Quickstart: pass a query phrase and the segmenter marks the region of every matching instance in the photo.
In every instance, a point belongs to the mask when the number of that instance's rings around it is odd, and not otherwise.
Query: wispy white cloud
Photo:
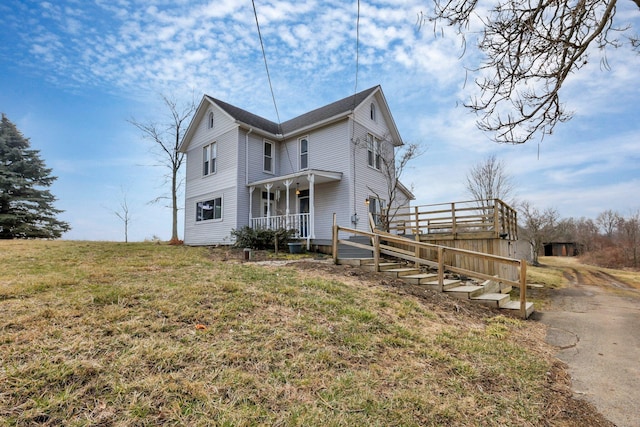
[[[422,142],[428,149],[407,172],[404,182],[413,187],[420,204],[466,199],[463,180],[470,167],[492,153],[503,159],[521,189],[519,196],[541,205],[558,207],[563,215],[593,214],[601,205],[617,208],[639,198],[640,130],[637,119],[640,94],[640,57],[622,48],[606,52],[611,71],[601,69],[597,50],[592,53],[593,62],[572,76],[560,95],[577,117],[539,145],[505,146],[493,143],[475,127],[476,117],[460,104],[478,91],[466,70],[478,65],[479,57],[472,34],[465,48],[450,28],[441,32],[417,25],[426,5],[423,0],[374,0],[360,3],[358,84],[356,88],[356,3],[339,0],[267,0],[255,2],[281,120],[285,120],[366,87],[381,83],[400,131],[406,142]],[[0,47],[2,63],[15,64],[30,74],[80,94],[95,88],[134,103],[148,114],[159,113],[157,92],[199,98],[204,92],[271,119],[275,117],[251,3],[234,0],[132,0],[54,1],[27,0],[0,4],[5,31],[14,43]],[[113,140],[105,142],[107,132],[100,133],[101,142],[114,148],[95,161],[83,154],[67,158],[61,153],[52,154],[52,165],[64,175],[56,185],[67,185],[66,177],[107,173],[108,169],[126,170],[137,164],[149,164],[148,151],[139,146],[123,147]],[[632,3],[619,5],[620,24],[640,22]],[[117,133],[120,140],[139,141],[139,135]],[[85,218],[76,227],[91,227],[96,224]],[[109,199],[112,189],[93,192]],[[471,31],[480,30],[481,20],[472,21]],[[74,151],[83,153],[80,143]]]

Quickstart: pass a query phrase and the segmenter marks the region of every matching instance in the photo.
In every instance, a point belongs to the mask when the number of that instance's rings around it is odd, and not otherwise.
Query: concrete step
[[[502,309],[515,310],[519,311],[520,309],[520,302],[518,301],[509,301],[509,302],[505,304],[501,307]],[[534,309],[534,304],[531,302],[526,302],[526,316],[527,318],[533,313]]]
[[[489,307],[496,308],[500,308],[510,301],[510,297],[508,294],[496,293],[485,293],[471,298],[472,301]]]
[[[384,274],[390,276],[394,278],[401,278],[401,279],[405,276],[410,275],[414,275],[420,273],[420,270],[416,268],[392,268],[394,269],[383,270]]]
[[[461,285],[463,286],[458,286],[446,289],[445,292],[449,295],[451,295],[461,299],[470,299],[480,295],[484,292],[484,288],[482,286],[466,285]]]
[[[401,277],[403,281],[410,284],[417,285],[424,285],[432,281],[437,278],[437,274],[429,273],[419,273],[421,274],[404,275]]]

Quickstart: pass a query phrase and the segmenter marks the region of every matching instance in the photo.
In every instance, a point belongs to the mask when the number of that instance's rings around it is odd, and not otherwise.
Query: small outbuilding
[[[544,244],[544,256],[576,256],[580,254],[579,245],[574,242],[550,242]]]

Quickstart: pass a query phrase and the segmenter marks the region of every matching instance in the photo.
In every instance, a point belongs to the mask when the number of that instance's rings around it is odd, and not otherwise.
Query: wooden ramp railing
[[[437,238],[447,236],[462,236],[467,235],[474,236],[483,235],[493,238],[500,238],[510,240],[517,240],[517,214],[516,210],[499,199],[486,199],[440,204],[424,205],[398,208],[389,220],[389,230],[395,234],[402,235],[411,235]]]
[[[370,237],[373,246],[374,270],[379,271],[380,258],[382,254],[414,263],[418,266],[425,265],[437,269],[438,283],[439,289],[443,292],[445,271],[451,272],[478,279],[497,281],[520,289],[520,313],[523,318],[527,319],[526,298],[526,261],[488,254],[427,243],[414,240],[373,229],[373,231],[363,231],[337,225],[335,213],[333,217],[332,254],[334,263],[338,264],[338,245],[342,244],[363,249],[371,250],[371,246],[340,238],[340,233]],[[452,262],[446,263],[446,254],[454,254],[456,257],[449,257],[450,260],[469,258],[485,260],[499,264],[516,267],[518,272],[518,279],[514,280],[499,275],[491,275],[459,267]],[[430,251],[432,256],[426,256]],[[432,257],[435,252],[436,257]]]

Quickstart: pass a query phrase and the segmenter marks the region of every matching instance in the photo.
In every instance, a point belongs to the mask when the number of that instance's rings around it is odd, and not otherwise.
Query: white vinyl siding
[[[238,164],[238,148],[239,144],[238,127],[229,117],[220,110],[212,106],[215,119],[215,126],[213,130],[209,128],[209,110],[201,116],[200,120],[189,142],[186,160],[186,177],[184,215],[184,242],[189,245],[205,245],[229,243],[231,229],[237,228],[236,215],[237,206]],[[217,198],[221,199],[221,219],[197,221],[197,203],[209,201]],[[211,162],[211,144],[215,140],[215,167]],[[203,179],[206,158],[209,159],[207,179]],[[205,156],[205,146],[209,146],[209,153]]]

